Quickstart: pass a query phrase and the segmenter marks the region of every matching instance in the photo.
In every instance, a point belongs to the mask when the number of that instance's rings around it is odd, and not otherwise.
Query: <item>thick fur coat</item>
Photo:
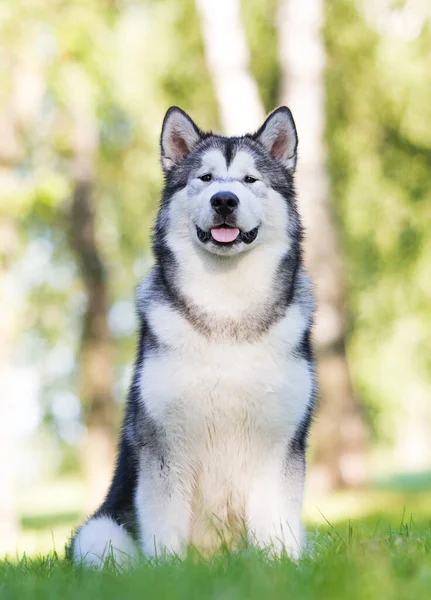
[[[301,518],[306,442],[315,399],[315,380],[310,338],[313,315],[312,287],[302,265],[302,230],[297,209],[293,180],[296,163],[297,135],[291,112],[283,106],[272,113],[256,134],[231,139],[202,132],[184,112],[174,106],[166,113],[161,136],[161,160],[165,175],[165,187],[154,231],[155,266],[136,292],[141,334],[121,437],[117,467],[104,505],[76,532],[69,551],[75,561],[102,567],[108,555],[122,564],[137,557],[139,549],[147,556],[170,554],[184,555],[190,543],[205,553],[213,551],[223,538],[234,543],[245,534],[251,543],[298,557],[303,544]]]

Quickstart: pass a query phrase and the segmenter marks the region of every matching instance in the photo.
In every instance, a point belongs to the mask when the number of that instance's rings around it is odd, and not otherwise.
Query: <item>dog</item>
[[[294,177],[297,155],[297,134],[292,114],[286,106],[273,111],[256,133],[239,137],[225,137],[201,131],[189,116],[178,107],[171,107],[163,120],[160,144],[165,186],[153,232],[154,268],[136,291],[140,333],[137,356],[123,424],[116,468],[107,497],[101,507],[74,535],[69,551],[74,562],[102,568],[109,556],[120,566],[135,560],[141,550],[146,557],[173,555],[183,557],[191,545],[204,554],[215,552],[222,542],[236,544],[243,539],[276,555],[300,556],[304,538],[301,517],[307,438],[315,404],[316,382],[311,340],[314,307],[312,285],[302,263],[302,229],[296,203]]]

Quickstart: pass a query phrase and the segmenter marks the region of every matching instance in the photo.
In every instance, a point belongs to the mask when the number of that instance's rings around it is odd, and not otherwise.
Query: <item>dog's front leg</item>
[[[191,488],[188,484],[188,477],[179,467],[162,456],[153,454],[151,450],[143,449],[140,464],[139,480],[135,498],[135,504],[138,523],[140,544],[145,556],[159,556],[174,555],[181,556],[185,553],[189,539]]]
[[[280,555],[285,552],[294,559],[298,558],[301,554],[303,541],[303,532],[301,518],[303,488],[305,471],[303,457],[293,456],[287,460],[270,460],[256,473],[253,479],[247,504],[247,520],[250,542],[262,547],[267,548],[273,553]]]

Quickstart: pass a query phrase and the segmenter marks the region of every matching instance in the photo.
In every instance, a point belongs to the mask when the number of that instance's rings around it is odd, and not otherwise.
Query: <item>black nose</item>
[[[235,210],[239,203],[239,200],[237,196],[231,192],[221,191],[213,195],[210,202],[216,213],[224,217],[230,214]]]

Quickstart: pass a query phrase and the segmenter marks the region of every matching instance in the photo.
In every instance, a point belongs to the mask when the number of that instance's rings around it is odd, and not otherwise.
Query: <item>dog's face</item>
[[[173,107],[167,112],[163,125],[161,139],[161,160],[166,177],[165,200],[169,201],[169,226],[175,228],[182,241],[186,238],[209,253],[228,256],[251,250],[262,242],[287,242],[289,228],[298,227],[293,198],[293,174],[296,162],[297,136],[292,115],[286,107],[279,108],[271,114],[256,134],[237,138],[227,138],[202,132],[180,108]]]

